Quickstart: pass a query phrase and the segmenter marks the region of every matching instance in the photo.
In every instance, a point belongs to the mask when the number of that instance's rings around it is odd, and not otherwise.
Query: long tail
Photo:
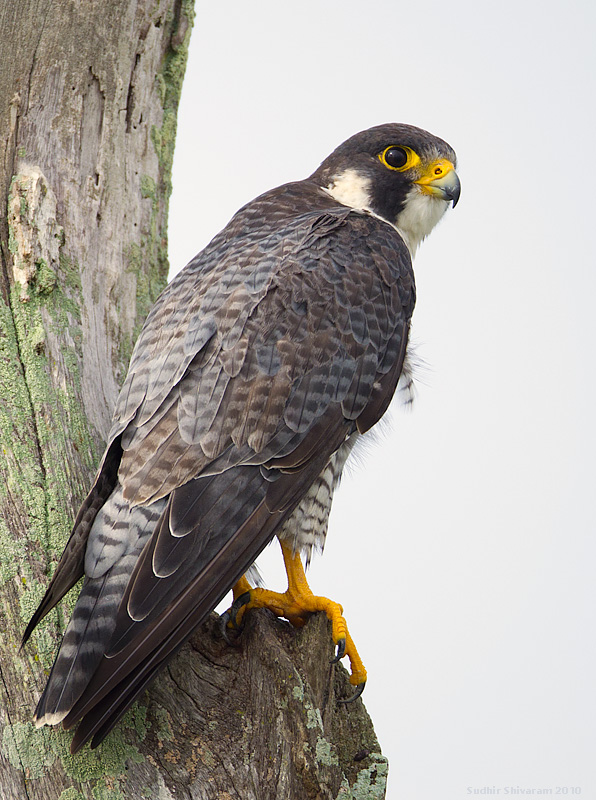
[[[149,506],[131,509],[122,499],[122,489],[118,485],[95,519],[89,538],[87,563],[94,560],[88,557],[95,555],[95,569],[86,569],[94,576],[86,578],[46,686],[36,709],[35,718],[37,726],[61,722],[84,691],[97,667],[112,636],[116,624],[117,612],[132,572],[143,548],[150,537],[166,504],[164,499]]]

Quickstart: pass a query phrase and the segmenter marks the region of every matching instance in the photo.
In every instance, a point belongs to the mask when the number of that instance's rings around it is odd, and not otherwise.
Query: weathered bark
[[[192,0],[8,0],[0,5],[0,253],[0,626],[0,797],[44,800],[112,797],[287,798],[383,797],[386,768],[363,705],[337,706],[335,695],[346,688],[345,674],[329,665],[330,643],[325,620],[315,620],[298,633],[263,612],[251,615],[238,648],[231,648],[212,633],[213,621],[206,623],[144,698],[97,751],[68,755],[70,735],[60,730],[35,729],[30,719],[64,626],[63,612],[54,612],[24,651],[18,649],[23,626],[39,601],[67,537],[73,515],[91,481],[135,337],[150,306],[165,283],[167,271],[166,223],[177,108],[192,17]]]

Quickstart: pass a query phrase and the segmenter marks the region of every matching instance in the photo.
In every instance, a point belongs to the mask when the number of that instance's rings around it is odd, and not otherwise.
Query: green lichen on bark
[[[156,727],[155,732],[159,742],[166,742],[174,740],[174,734],[168,713],[165,709],[158,705],[153,708],[153,716],[156,722]]]
[[[85,800],[84,796],[74,787],[70,787],[62,792],[57,800]]]
[[[358,774],[355,782],[350,786],[349,781],[345,779],[335,800],[384,800],[386,793],[388,770],[388,760],[379,753],[371,753],[368,758],[373,762],[368,766],[363,768]]]
[[[40,493],[35,494],[38,504],[32,515],[39,523],[32,533],[41,537],[45,552],[51,557],[59,556],[72,521],[73,497],[73,477],[67,457],[71,441],[84,466],[91,472],[96,464],[97,456],[92,436],[78,398],[80,387],[79,359],[80,333],[80,313],[73,300],[65,295],[58,282],[48,291],[47,267],[41,285],[34,279],[29,286],[30,300],[23,301],[16,286],[11,293],[11,308],[19,360],[21,364],[35,427],[40,464]],[[47,336],[53,334],[60,343],[63,362],[71,383],[54,384],[51,377],[55,364],[55,358],[47,352]],[[56,468],[55,455],[62,452],[64,461],[61,468]],[[80,486],[81,495],[85,487]]]
[[[23,562],[25,557],[25,547],[24,542],[12,538],[4,520],[0,517],[0,588],[15,576],[17,565]]]
[[[388,762],[386,758],[379,753],[372,753],[369,757],[372,762],[368,767],[362,769],[358,774],[356,782],[352,786],[351,791],[353,800],[383,800],[386,795],[386,791],[388,771]]]
[[[50,294],[56,286],[57,280],[56,272],[49,267],[44,259],[39,259],[36,263],[37,268],[36,279],[36,287],[37,293],[41,296],[45,296]]]
[[[168,50],[165,54],[160,72],[156,76],[156,84],[163,110],[161,126],[153,125],[151,129],[151,138],[158,160],[158,173],[155,177],[145,174],[140,178],[140,192],[142,199],[151,203],[149,220],[138,241],[130,243],[124,252],[128,262],[127,270],[136,276],[136,311],[131,340],[126,336],[120,337],[118,347],[119,374],[123,382],[133,347],[146,317],[167,282],[169,267],[166,226],[169,202],[172,187],[171,180],[177,123],[177,113],[188,56],[188,48],[194,17],[194,0],[182,0],[177,17],[172,12],[167,22],[174,26]]]
[[[126,730],[134,729],[139,737],[138,721],[128,713],[121,723],[96,750],[86,748],[73,757],[69,751],[72,734],[61,729],[37,728],[31,722],[6,725],[2,735],[1,751],[14,768],[24,771],[28,780],[33,781],[41,777],[47,769],[59,759],[66,773],[75,783],[91,785],[94,798],[118,797],[119,787],[126,779],[126,770],[129,763],[141,763],[145,760],[137,748],[126,741]]]
[[[54,763],[57,755],[58,741],[47,728],[37,729],[32,723],[17,723],[5,727],[3,732],[1,748],[4,755],[15,768],[24,770],[27,778],[32,779],[40,778],[47,767]]]
[[[125,796],[120,789],[118,780],[102,786],[97,785],[93,788],[92,793],[94,800],[126,800]]]
[[[171,39],[171,47],[165,56],[162,68],[156,79],[164,113],[161,128],[153,126],[151,133],[153,142],[162,170],[162,180],[167,190],[168,197],[171,190],[171,177],[177,122],[177,112],[187,63],[189,42],[195,15],[194,0],[182,0],[176,28]]]
[[[171,178],[177,126],[177,113],[188,56],[188,47],[194,19],[194,0],[182,0],[170,43],[170,47],[164,58],[162,68],[156,77],[157,85],[163,108],[162,123],[160,127],[154,125],[151,130],[151,138],[158,158],[159,168],[158,180],[150,185],[146,178],[141,187],[142,195],[152,199],[154,209],[148,243],[150,247],[152,269],[147,272],[147,283],[136,293],[142,305],[137,314],[142,314],[144,296],[150,301],[145,307],[145,314],[165,284],[169,267],[167,256],[167,240],[164,231],[156,229],[154,224],[157,211],[161,205],[166,220],[172,187]]]
[[[47,524],[44,485],[44,475],[35,440],[34,417],[31,399],[24,376],[13,317],[9,307],[0,298],[0,444],[3,456],[3,479],[0,483],[0,499],[10,496],[15,504],[26,515],[28,535],[39,540],[45,540]],[[8,533],[8,528],[0,526],[0,549],[4,557],[4,580],[16,574],[21,561],[18,556],[24,545],[23,541],[15,541]]]
[[[158,296],[165,287],[169,270],[169,262],[167,254],[167,240],[163,231],[162,222],[157,202],[153,199],[148,231],[142,238],[140,245],[132,244],[128,251],[128,269],[136,275],[136,313],[132,341],[136,341],[146,317]],[[125,356],[125,349],[121,352]]]
[[[317,738],[316,747],[316,761],[325,766],[336,766],[339,762],[337,756],[334,752],[331,743],[324,737],[319,735]]]
[[[123,251],[128,263],[127,271],[134,274],[136,279],[136,298],[135,319],[131,336],[118,335],[117,374],[120,385],[124,380],[133,347],[147,315],[159,295],[166,286],[169,269],[167,233],[168,206],[172,188],[171,180],[177,121],[177,113],[188,54],[188,48],[194,17],[194,0],[181,0],[177,17],[172,10],[166,21],[173,29],[168,48],[156,79],[156,86],[162,107],[161,125],[151,126],[150,136],[157,156],[157,175],[142,174],[139,187],[141,198],[151,204],[148,220],[143,223],[140,239],[129,244]]]
[[[155,199],[156,191],[156,185],[155,181],[151,176],[147,175],[143,175],[141,178],[141,194],[143,198],[150,198]]]
[[[9,515],[0,527],[1,583],[19,577],[24,589],[19,598],[20,623],[26,624],[46,590],[40,572],[51,573],[69,535],[73,513],[84,494],[98,458],[94,440],[81,405],[81,286],[77,267],[64,253],[63,233],[55,218],[55,199],[43,174],[35,166],[12,178],[8,207],[8,232],[13,245],[10,268],[14,279],[6,299],[0,298],[0,444],[2,451],[0,498],[2,513]],[[44,626],[33,636],[33,659],[47,669],[52,664],[55,648],[55,627],[62,628],[63,611],[51,615],[55,626]],[[19,535],[14,532],[14,519],[18,519]],[[13,525],[6,524],[10,515]]]

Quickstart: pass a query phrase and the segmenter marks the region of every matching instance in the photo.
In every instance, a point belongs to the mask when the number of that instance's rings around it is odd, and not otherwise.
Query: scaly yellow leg
[[[362,686],[366,681],[367,673],[347,628],[341,605],[325,597],[314,595],[307,582],[300,556],[287,545],[281,542],[282,551],[288,579],[288,588],[284,594],[260,588],[253,588],[243,576],[233,588],[235,604],[243,595],[248,594],[250,599],[237,610],[235,622],[239,626],[245,612],[253,608],[269,608],[275,615],[284,617],[297,627],[303,626],[311,613],[323,611],[332,623],[332,636],[334,643],[338,645],[340,658],[346,655],[350,658],[351,670],[350,683],[355,686]]]
[[[253,589],[245,576],[242,576],[232,589],[233,593],[233,598],[235,602],[241,595],[251,591]]]

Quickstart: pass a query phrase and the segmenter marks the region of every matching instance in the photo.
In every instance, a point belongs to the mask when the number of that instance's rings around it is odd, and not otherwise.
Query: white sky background
[[[335,500],[325,554],[310,569],[312,590],[339,600],[370,675],[364,698],[390,766],[388,800],[463,800],[484,787],[533,789],[580,788],[582,798],[595,798],[594,485],[595,203],[596,4],[592,2],[403,2],[318,0],[215,3],[197,1],[197,17],[180,112],[170,224],[170,258],[175,272],[208,242],[242,204],[275,185],[308,176],[339,143],[357,131],[390,120],[420,125],[447,140],[458,151],[462,199],[423,245],[415,261],[418,295],[412,334],[425,363],[412,413],[393,408],[391,427],[363,463],[346,476]],[[283,589],[278,549],[270,547],[262,559],[267,583]]]

